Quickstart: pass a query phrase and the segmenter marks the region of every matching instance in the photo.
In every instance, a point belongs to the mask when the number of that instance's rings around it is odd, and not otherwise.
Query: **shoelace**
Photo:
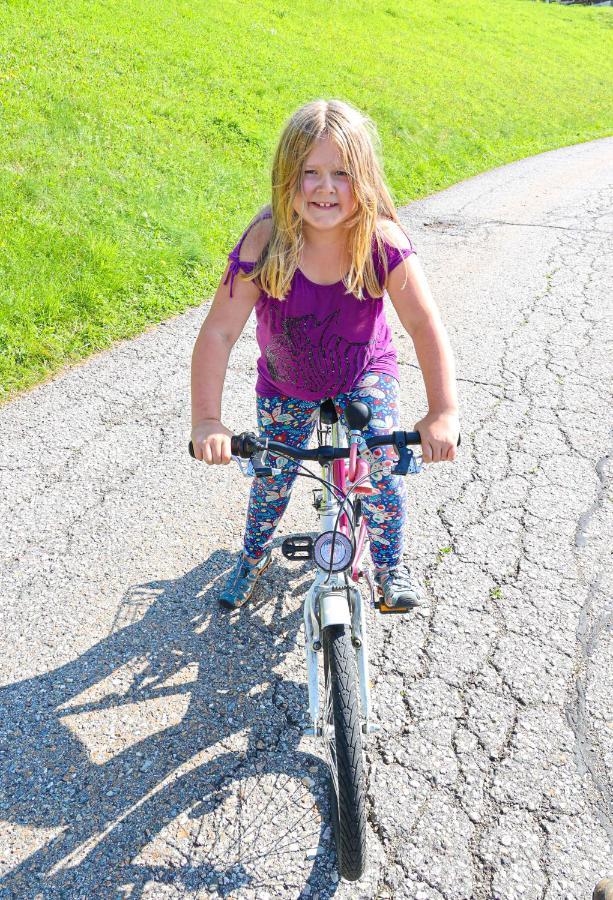
[[[406,589],[417,592],[418,588],[413,579],[411,572],[406,564],[402,564],[389,572],[386,577],[382,578],[382,583],[386,582],[391,586],[397,589]]]
[[[400,587],[407,587],[405,588],[415,589],[415,585],[413,581],[411,573],[407,566],[401,566],[392,573],[392,582]]]
[[[235,568],[232,574],[231,587],[235,588],[240,580],[246,578],[250,570],[245,564],[241,563],[240,566]]]
[[[256,564],[250,565],[243,562],[240,567],[236,572],[236,576],[233,584],[236,585],[240,579],[246,579],[251,580],[259,571],[260,565],[263,561],[263,558],[258,560]]]

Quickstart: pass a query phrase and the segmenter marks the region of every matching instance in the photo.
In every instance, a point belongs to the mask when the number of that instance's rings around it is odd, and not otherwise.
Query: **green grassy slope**
[[[298,104],[317,97],[339,97],[353,102],[376,119],[383,142],[386,176],[398,206],[484,170],[549,149],[611,134],[612,10],[513,0],[415,0],[401,8],[390,0],[250,0],[190,0],[157,5],[139,0],[4,1],[0,8],[0,397],[5,399],[118,338],[127,337],[212,295],[223,270],[224,258],[256,208],[268,200],[269,163],[282,123]]]

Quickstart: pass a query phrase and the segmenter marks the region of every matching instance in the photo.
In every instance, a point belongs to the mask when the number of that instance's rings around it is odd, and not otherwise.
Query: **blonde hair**
[[[379,159],[380,141],[375,124],[369,117],[345,101],[319,99],[307,103],[294,112],[284,127],[274,155],[272,169],[272,233],[252,272],[240,275],[246,280],[258,280],[263,290],[270,296],[280,300],[285,299],[299,263],[304,245],[301,216],[293,209],[295,197],[301,189],[303,166],[315,142],[327,137],[336,144],[342,159],[342,164],[350,176],[353,194],[357,204],[354,213],[343,224],[348,231],[348,243],[351,265],[343,280],[347,292],[363,300],[365,290],[372,297],[382,297],[387,276],[387,260],[378,218],[392,220],[402,229],[393,201],[383,179],[382,166]],[[376,243],[385,274],[384,285],[380,284],[373,260],[373,237]]]

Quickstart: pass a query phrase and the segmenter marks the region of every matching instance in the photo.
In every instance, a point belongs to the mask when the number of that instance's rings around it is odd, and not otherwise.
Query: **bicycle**
[[[421,462],[409,447],[420,444],[420,433],[401,431],[365,438],[362,433],[371,419],[371,409],[361,401],[350,403],[343,412],[348,425],[348,441],[332,400],[321,402],[317,427],[318,447],[307,450],[246,432],[232,437],[231,451],[245,475],[267,478],[282,471],[266,462],[269,451],[299,463],[298,474],[320,481],[323,489],[315,489],[313,505],[319,514],[321,531],[315,539],[309,534],[292,535],[283,541],[281,551],[287,560],[314,560],[318,571],[304,601],[304,615],[310,724],[304,732],[322,739],[330,771],[330,798],[333,830],[336,842],[339,874],[348,881],[358,880],[366,869],[366,798],[362,738],[381,729],[372,721],[367,635],[362,594],[358,585],[363,576],[369,588],[371,605],[384,614],[407,613],[411,607],[387,607],[380,588],[376,593],[373,577],[362,561],[368,540],[360,495],[376,493],[369,479],[379,469],[402,475],[421,471]],[[396,463],[387,459],[377,460],[371,451],[393,445],[399,455]],[[308,460],[321,464],[320,478],[300,463]],[[319,653],[323,656],[323,701],[320,705]],[[240,459],[249,459],[246,471]],[[195,456],[190,440],[189,453]]]

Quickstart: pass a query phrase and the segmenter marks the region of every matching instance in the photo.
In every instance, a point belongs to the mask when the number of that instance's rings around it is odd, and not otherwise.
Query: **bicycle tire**
[[[334,738],[334,751],[329,759],[332,779],[330,794],[332,823],[336,841],[339,874],[348,881],[356,881],[364,874],[367,860],[366,833],[366,794],[359,708],[356,681],[355,653],[352,645],[349,625],[333,625],[323,629],[324,673],[326,693],[329,687],[331,702],[327,710],[324,702],[324,713],[328,720],[324,722],[324,727],[329,729],[329,739]]]

